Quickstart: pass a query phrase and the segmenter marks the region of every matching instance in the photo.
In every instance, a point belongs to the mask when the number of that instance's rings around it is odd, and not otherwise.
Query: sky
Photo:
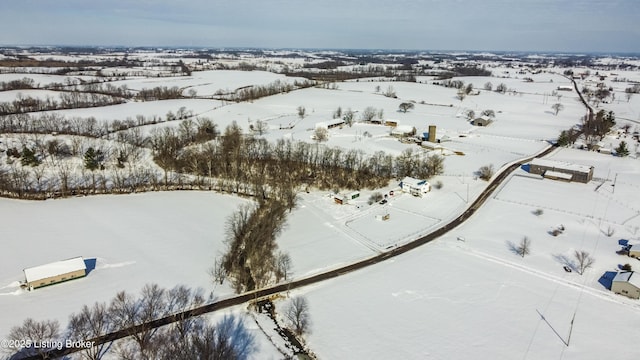
[[[142,46],[167,47],[171,46],[289,48],[450,50],[503,51],[606,52],[640,52],[640,0],[311,0],[15,0],[2,0],[0,7],[0,45],[63,45]]]

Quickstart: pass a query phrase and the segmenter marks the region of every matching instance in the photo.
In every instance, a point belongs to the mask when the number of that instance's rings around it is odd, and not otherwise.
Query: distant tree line
[[[129,117],[123,120],[119,119],[104,122],[100,122],[94,117],[69,117],[61,114],[53,113],[25,114],[13,114],[0,116],[0,133],[22,133],[55,134],[77,135],[97,138],[120,132],[129,129],[142,126],[160,123],[166,121],[184,120],[194,117],[193,111],[189,110],[185,107],[181,107],[174,112],[169,110],[164,118],[160,116],[146,116],[139,114],[133,118]]]
[[[311,87],[316,85],[316,81],[305,80],[301,81],[295,80],[293,83],[278,80],[266,85],[260,85],[245,87],[238,90],[229,97],[224,97],[228,100],[240,102],[256,100],[260,98],[282,93],[287,93],[294,90]]]

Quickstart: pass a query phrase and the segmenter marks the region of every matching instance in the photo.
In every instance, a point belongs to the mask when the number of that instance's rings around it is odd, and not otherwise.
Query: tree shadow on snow
[[[521,254],[519,248],[518,250],[518,245],[517,245],[511,241],[506,241],[506,244],[508,248],[513,254],[518,255],[520,256]]]
[[[605,287],[605,288],[610,290],[612,285],[613,278],[615,277],[617,273],[611,271],[607,271],[602,275],[598,281],[599,283]]]
[[[96,268],[96,263],[97,259],[96,258],[93,258],[89,259],[84,259],[84,261],[86,269],[86,273],[87,275]]]
[[[215,325],[215,335],[228,341],[227,345],[233,352],[236,357],[236,359],[243,360],[250,358],[257,350],[257,346],[255,337],[246,327],[241,317],[233,315],[227,315]]]
[[[553,258],[562,265],[571,268],[572,271],[576,271],[576,273],[578,269],[576,265],[573,260],[567,257],[566,255],[562,254],[557,254],[553,255]]]

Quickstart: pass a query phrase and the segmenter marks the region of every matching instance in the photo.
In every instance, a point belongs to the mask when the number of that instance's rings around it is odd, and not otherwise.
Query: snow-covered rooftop
[[[557,178],[558,179],[571,180],[573,175],[569,174],[556,171],[549,170],[545,172],[545,177]]]
[[[635,272],[633,271],[628,271],[626,272],[621,272],[617,273],[613,280],[613,282],[627,282],[639,288],[640,288],[640,276],[636,275],[634,276]]]
[[[401,182],[404,184],[406,184],[412,187],[419,187],[427,183],[426,180],[418,179],[411,177],[404,177]]]
[[[532,160],[530,164],[533,165],[541,166],[559,169],[564,169],[572,171],[588,173],[590,172],[592,167],[590,166],[576,164],[538,158]]]
[[[30,268],[24,269],[25,278],[27,282],[31,282],[76,271],[81,270],[86,270],[86,266],[83,258],[80,257],[73,258],[59,261]]]

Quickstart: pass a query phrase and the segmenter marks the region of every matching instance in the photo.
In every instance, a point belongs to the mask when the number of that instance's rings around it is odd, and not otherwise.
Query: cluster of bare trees
[[[582,130],[588,142],[599,141],[608,133],[615,124],[615,115],[613,111],[600,110],[595,115],[590,113],[583,118]]]
[[[68,117],[61,114],[53,113],[27,114],[15,114],[0,116],[0,133],[17,133],[60,134],[77,135],[97,138],[102,137],[111,133],[118,132],[136,127],[153,124],[165,121],[183,120],[194,117],[193,111],[185,109],[187,107],[181,107],[174,112],[169,110],[164,118],[156,115],[152,116],[136,115],[135,118],[129,117],[123,120],[116,119],[99,123],[95,117]],[[199,117],[194,120],[199,122]]]
[[[135,98],[142,101],[151,101],[171,99],[178,99],[183,97],[182,92],[180,88],[176,86],[170,87],[161,86],[149,89],[143,89],[138,92]]]
[[[65,92],[60,92],[57,100],[48,95],[45,99],[36,98],[29,96],[24,97],[19,94],[15,100],[8,102],[0,102],[0,115],[18,114],[41,111],[79,108],[96,107],[118,104],[125,102],[124,98],[115,97],[111,95],[84,92],[69,91]]]
[[[285,310],[284,314],[286,318],[289,322],[294,332],[297,336],[301,336],[309,331],[311,325],[309,304],[306,298],[302,296],[298,296],[291,299],[291,301]]]
[[[35,81],[31,78],[23,77],[25,78],[8,81],[4,81],[0,82],[0,91],[17,90],[28,89],[32,89],[36,87]]]
[[[346,150],[299,142],[280,140],[275,143],[243,135],[242,131],[234,122],[220,136],[215,124],[209,119],[184,120],[177,129],[166,128],[155,131],[147,139],[135,128],[116,133],[115,141],[109,143],[83,137],[74,137],[65,139],[51,138],[36,134],[18,135],[20,146],[7,148],[5,164],[0,170],[0,192],[3,196],[23,198],[45,198],[77,194],[143,191],[179,188],[197,188],[244,194],[266,198],[279,198],[289,208],[293,206],[296,191],[311,187],[323,189],[350,189],[375,188],[386,185],[390,179],[406,176],[428,178],[443,172],[443,158],[408,149],[396,158],[381,151],[367,156],[360,150]],[[145,155],[144,145],[150,147],[155,161],[162,169],[163,175],[154,167],[141,161]],[[72,159],[81,157],[82,166]]]
[[[216,273],[217,281],[222,280],[221,274],[230,279],[232,286],[237,293],[254,290],[286,278],[290,271],[290,257],[285,253],[277,252],[276,237],[285,225],[287,205],[276,199],[262,200],[256,206],[242,205],[227,221],[227,250],[217,265],[222,267],[224,274]]]
[[[297,80],[292,83],[276,80],[273,82],[266,85],[251,86],[240,89],[227,100],[242,102],[243,101],[252,101],[264,97],[282,93],[286,93],[298,89],[311,87],[316,85],[316,81],[307,80],[299,81]]]
[[[256,350],[254,337],[249,333],[240,319],[234,316],[227,316],[215,325],[208,324],[202,317],[189,317],[184,312],[202,305],[206,302],[202,290],[196,290],[180,285],[170,289],[164,289],[155,284],[146,284],[138,297],[124,291],[119,292],[109,303],[97,302],[90,306],[85,305],[79,312],[71,315],[66,330],[61,330],[58,321],[38,321],[28,318],[20,325],[13,327],[9,335],[9,339],[23,339],[35,344],[66,344],[68,340],[85,348],[79,354],[83,359],[98,360],[107,356],[119,359],[157,359],[161,360],[214,359],[245,359]],[[12,359],[18,359],[29,356],[46,356],[46,352],[53,348],[46,346],[42,348],[16,346],[9,349],[13,355]],[[170,324],[155,328],[151,322],[172,315],[175,321]],[[95,341],[101,337],[122,331],[124,336],[118,340]],[[90,340],[93,346],[85,346]]]

